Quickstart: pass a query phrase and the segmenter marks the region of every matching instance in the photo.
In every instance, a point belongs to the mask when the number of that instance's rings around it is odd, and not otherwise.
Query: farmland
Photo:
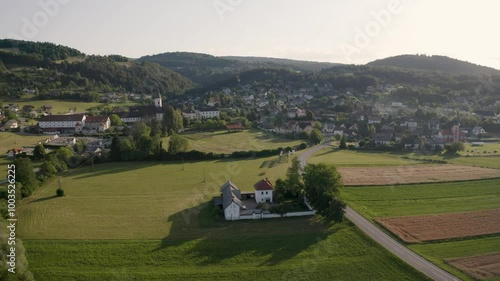
[[[417,165],[421,163],[416,161],[402,159],[398,157],[400,155],[381,152],[366,152],[346,150],[341,150],[329,148],[325,148],[317,152],[309,159],[308,163],[320,163],[333,164],[340,167],[345,166],[392,166],[413,165]]]
[[[467,273],[473,277],[477,279],[490,279],[496,276],[500,276],[500,253],[495,253],[491,254],[486,254],[488,255],[451,259],[446,262],[451,264],[455,267]]]
[[[189,140],[190,148],[194,150],[217,153],[224,153],[229,154],[235,151],[246,151],[253,150],[257,151],[267,149],[275,149],[281,147],[291,147],[300,145],[304,140],[292,140],[279,137],[262,131],[257,129],[250,129],[242,131],[229,133],[225,131],[218,131],[214,133],[185,134],[183,137]],[[168,143],[168,138],[164,138],[164,144]]]
[[[436,182],[457,181],[481,179],[492,178],[496,178],[500,177],[500,170],[496,169],[446,164],[447,165],[431,165],[408,166],[376,167],[340,167],[339,170],[342,175],[345,185],[388,185],[399,184],[422,183]]]
[[[500,209],[494,210],[460,213],[454,213],[434,215],[379,218],[375,220],[404,241],[408,243],[418,243],[426,241],[440,240],[496,234],[500,233]]]
[[[380,186],[346,187],[341,193],[343,198],[355,209],[369,219],[380,217],[409,216],[443,213],[463,212],[496,209],[500,206],[500,179],[491,179],[474,181],[427,184],[400,185],[398,186]]]
[[[257,180],[266,177],[273,181],[284,174],[289,164],[276,162],[277,157],[233,161],[212,161],[181,163],[144,162],[97,165],[94,174],[89,167],[79,169],[65,176],[61,182],[67,196],[60,198],[53,197],[58,184],[52,183],[36,191],[34,195],[23,202],[19,209],[19,236],[23,238],[31,268],[37,280],[214,280],[255,280],[263,275],[277,280],[295,278],[303,280],[330,280],[334,279],[425,280],[424,276],[387,252],[348,222],[332,226],[311,217],[254,221],[227,222],[216,216],[210,197],[218,193],[219,185],[229,178],[243,190],[250,191]]]
[[[472,212],[484,210],[496,210],[500,204],[500,179],[491,179],[472,181],[388,186],[367,186],[345,187],[341,194],[348,204],[369,219],[397,217],[442,214],[454,215],[461,212]],[[463,240],[443,241],[410,245],[410,248],[439,266],[465,280],[470,280],[470,277],[465,275],[455,268],[446,263],[446,260],[464,257],[478,256],[500,251],[500,236],[496,234],[491,237],[474,237]],[[498,227],[498,223],[489,220],[493,227]],[[464,228],[470,231],[474,227],[470,224]]]

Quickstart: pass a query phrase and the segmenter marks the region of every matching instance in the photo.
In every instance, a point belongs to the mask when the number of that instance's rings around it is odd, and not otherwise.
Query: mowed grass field
[[[162,163],[154,162],[98,164],[93,174],[89,166],[64,177],[61,182],[67,196],[60,198],[53,197],[58,186],[55,182],[38,190],[18,207],[19,223],[18,235],[23,239],[31,269],[37,280],[254,280],[264,277],[274,280],[337,280],[341,279],[360,280],[428,280],[423,275],[402,262],[368,238],[349,222],[331,226],[311,217],[229,222],[215,216],[216,211],[210,200],[213,195],[219,194],[219,186],[229,178],[243,190],[251,191],[256,180],[267,177],[272,181],[284,175],[289,163],[276,163],[277,157],[233,161],[215,161],[184,163],[184,170],[181,163]]]
[[[500,179],[443,183],[389,186],[378,186],[346,187],[342,190],[341,195],[349,205],[370,220],[380,217],[392,217],[436,214],[498,209],[500,205]],[[453,267],[445,263],[446,259],[484,254],[500,251],[500,235],[494,235],[490,237],[478,237],[462,240],[426,243],[408,246],[433,262],[464,280],[472,280],[469,276],[465,275]]]
[[[314,154],[308,161],[308,163],[318,163],[333,164],[337,166],[389,166],[412,165],[417,165],[423,163],[416,161],[403,159],[399,158],[399,154],[393,154],[385,152],[369,152],[363,151],[341,150],[334,148],[325,148]]]
[[[229,179],[243,191],[253,191],[253,184],[266,177],[273,182],[278,178],[284,176],[290,163],[277,163],[278,157],[265,158],[234,161],[230,160],[179,163],[165,162],[139,162],[115,163],[96,165],[94,174],[89,166],[76,170],[72,170],[60,180],[66,194],[63,198],[54,198],[58,183],[54,182],[37,190],[35,194],[24,201],[18,213],[20,220],[25,221],[18,230],[18,234],[24,238],[33,239],[160,239],[170,234],[172,225],[176,220],[183,221],[183,217],[173,215],[190,208],[199,209],[200,205],[220,193],[220,186]],[[195,213],[190,209],[189,215]]]
[[[36,280],[260,280],[264,277],[269,280],[428,280],[425,276],[405,264],[367,237],[349,223],[320,230],[317,225],[307,227],[304,223],[304,219],[298,218],[284,221],[276,220],[274,224],[288,224],[300,227],[288,233],[276,233],[270,224],[261,225],[262,221],[254,222],[245,235],[239,236],[224,235],[220,237],[176,240],[81,240],[25,240],[24,244],[27,249],[27,257]],[[232,222],[237,226],[241,222]]]
[[[281,147],[292,147],[300,145],[305,140],[292,140],[279,137],[257,129],[250,129],[237,132],[218,131],[214,133],[182,134],[183,137],[189,140],[190,149],[207,152],[220,153],[224,153],[229,154],[235,151],[258,151],[268,149],[275,149]],[[164,144],[168,144],[168,137],[163,140]]]
[[[12,103],[16,104],[21,108],[25,105],[30,105],[34,106],[36,111],[43,106],[52,106],[52,114],[66,114],[70,113],[70,108],[73,110],[76,106],[76,112],[85,112],[89,109],[96,106],[102,105],[106,105],[105,103],[95,102],[84,102],[76,100],[56,100],[58,99],[41,100],[35,99],[33,95],[25,94],[27,95],[23,95],[21,99],[13,100],[4,100],[3,103],[6,104]],[[127,106],[137,104],[134,102],[127,102],[129,103],[108,104],[114,106]]]

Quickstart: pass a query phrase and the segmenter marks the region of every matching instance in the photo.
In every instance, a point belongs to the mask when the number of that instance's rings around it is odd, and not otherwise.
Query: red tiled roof
[[[225,127],[229,130],[240,129],[244,129],[243,125],[239,124],[229,124]]]
[[[107,122],[108,118],[107,116],[87,116],[86,121],[87,122],[92,123],[96,123]]]
[[[262,180],[258,182],[254,185],[255,190],[273,190],[273,186],[271,182],[269,180],[265,179]]]

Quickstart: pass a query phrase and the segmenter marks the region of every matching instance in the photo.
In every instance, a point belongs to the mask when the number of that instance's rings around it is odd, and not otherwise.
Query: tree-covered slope
[[[401,56],[396,56],[378,60],[368,63],[368,65],[375,66],[389,66],[421,70],[434,71],[440,71],[448,73],[477,75],[478,74],[500,74],[500,71],[493,68],[483,66],[443,56],[409,55],[399,55]]]

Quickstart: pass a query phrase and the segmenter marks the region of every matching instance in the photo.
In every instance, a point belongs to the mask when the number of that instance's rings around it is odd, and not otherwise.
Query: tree
[[[309,136],[309,140],[314,144],[318,144],[322,142],[324,139],[323,134],[317,129],[313,129],[315,130],[312,130]]]
[[[35,172],[33,170],[33,166],[31,160],[28,158],[18,158],[13,162],[16,168],[16,172],[15,179],[16,177],[16,182],[20,182],[22,185],[21,192],[21,196],[24,197],[31,195],[34,190],[38,187],[38,183]]]
[[[68,162],[70,158],[74,156],[74,151],[71,149],[67,147],[60,147],[60,148],[56,150],[57,155],[60,160],[66,162],[66,163]]]
[[[342,222],[345,205],[338,197],[340,190],[343,186],[341,176],[335,166],[322,164],[308,164],[305,168],[305,172],[303,176],[306,196],[310,203],[318,212],[321,215],[336,222]]]
[[[464,143],[460,142],[455,142],[451,144],[445,146],[447,153],[451,154],[455,154],[460,151],[464,151],[465,150],[465,146]]]
[[[39,145],[35,146],[33,153],[33,158],[36,160],[44,159],[46,155],[46,151],[43,145],[41,144],[37,144]]]
[[[301,180],[301,164],[297,157],[292,158],[292,163],[290,167],[288,168],[287,173],[286,184],[289,196],[294,197],[298,196],[301,192],[303,190],[304,186]]]
[[[177,110],[176,110],[171,106],[167,106],[164,114],[163,123],[163,128],[164,128],[163,132],[169,135],[173,135],[183,128],[183,119],[181,113]]]
[[[345,141],[345,136],[341,136],[343,137],[341,138],[339,148],[342,149],[347,149],[346,140]]]
[[[336,141],[340,141],[342,138],[343,137],[339,134],[335,134],[334,137],[334,138]]]
[[[121,153],[119,143],[119,139],[118,135],[115,135],[112,140],[110,150],[110,157],[112,161],[120,161],[121,159]]]
[[[56,191],[56,196],[59,197],[65,196],[65,193],[63,189],[62,188],[58,188]]]
[[[109,117],[110,119],[112,127],[113,126],[122,126],[123,124],[121,119],[118,115],[114,114],[113,114]]]
[[[371,137],[373,137],[375,135],[376,131],[376,127],[374,125],[370,125],[369,128],[369,132]]]
[[[143,122],[141,121],[135,123],[132,129],[131,134],[135,140],[137,140],[143,135],[149,136],[151,131],[151,128]]]
[[[321,122],[317,121],[315,121],[313,127],[316,129],[320,130],[322,129],[322,125]]]
[[[169,141],[168,152],[174,154],[182,152],[186,152],[189,148],[189,141],[185,138],[178,135],[174,135],[170,137]]]

